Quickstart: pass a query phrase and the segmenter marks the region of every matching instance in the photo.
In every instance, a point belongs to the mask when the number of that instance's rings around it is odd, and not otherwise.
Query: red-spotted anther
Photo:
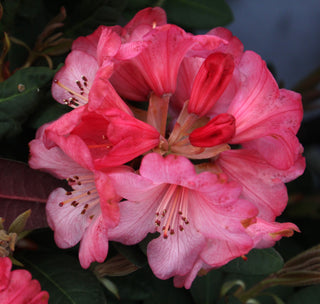
[[[234,136],[235,132],[235,119],[232,115],[225,113],[220,114],[209,121],[205,126],[195,129],[189,136],[190,143],[194,146],[201,147],[212,147],[221,144],[226,143]]]
[[[189,103],[188,108],[188,113],[193,113],[201,117],[206,115],[208,112],[214,105],[223,93],[230,81],[232,77],[234,68],[234,63],[232,55],[221,53],[213,53],[204,61],[199,71],[196,76],[192,89]]]

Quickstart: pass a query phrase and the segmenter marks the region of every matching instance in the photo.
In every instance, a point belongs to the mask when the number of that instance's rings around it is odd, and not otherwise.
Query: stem
[[[248,299],[257,297],[262,291],[268,288],[278,285],[279,283],[276,277],[270,276],[265,279],[261,281],[260,282],[249,289],[245,291],[243,289],[239,289],[235,292],[234,296],[238,298],[241,302],[245,303]]]

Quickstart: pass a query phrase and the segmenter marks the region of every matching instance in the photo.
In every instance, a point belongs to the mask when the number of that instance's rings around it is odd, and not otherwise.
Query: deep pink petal
[[[10,281],[10,279],[11,273],[10,275],[12,264],[11,260],[7,257],[1,257],[0,260],[0,267],[1,271],[0,282],[0,292],[1,292],[6,289]]]
[[[47,292],[41,292],[41,286],[37,280],[32,280],[31,274],[27,271],[23,269],[15,270],[11,272],[10,282],[7,288],[0,293],[0,302],[5,304],[17,303],[17,304],[24,303],[31,303],[40,304],[48,303],[48,296]],[[37,302],[34,302],[36,298]],[[41,295],[39,298],[39,294]]]
[[[219,53],[214,53],[207,57],[201,66],[195,78],[192,89],[190,99],[188,106],[188,112],[193,113],[199,116],[205,116],[209,112],[220,97],[221,96],[231,80],[234,68],[234,63],[231,55],[218,52]]]
[[[210,120],[205,126],[197,128],[190,133],[189,138],[190,142],[193,146],[204,147],[212,147],[220,144],[229,142],[235,133],[235,120],[233,116],[226,113],[222,113]]]
[[[226,151],[220,154],[217,163],[230,178],[231,179],[242,185],[244,198],[254,203],[259,209],[259,217],[260,217],[266,220],[272,220],[282,212],[286,205],[288,199],[287,190],[284,183],[292,180],[303,173],[305,166],[304,158],[300,157],[296,162],[294,166],[287,170],[280,170],[271,166],[256,152],[252,150],[244,150],[236,150]]]
[[[86,230],[81,241],[79,251],[79,258],[81,266],[85,269],[89,267],[92,262],[97,262],[102,263],[106,259],[108,251],[108,229],[101,215],[94,218],[91,223]]]

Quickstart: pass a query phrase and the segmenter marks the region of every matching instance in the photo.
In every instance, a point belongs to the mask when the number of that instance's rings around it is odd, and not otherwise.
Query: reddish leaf
[[[28,209],[32,210],[31,215],[26,225],[26,229],[34,229],[48,226],[45,214],[45,204],[50,193],[52,191],[56,188],[65,186],[64,181],[59,180],[50,175],[50,174],[31,169],[26,164],[12,160],[0,159],[0,217],[5,218],[5,227],[7,228],[14,219],[20,214]]]

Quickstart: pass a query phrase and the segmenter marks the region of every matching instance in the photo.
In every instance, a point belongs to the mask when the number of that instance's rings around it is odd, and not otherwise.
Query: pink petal
[[[265,248],[269,247],[274,246],[275,242],[279,240],[284,236],[289,237],[293,235],[294,231],[300,232],[299,228],[295,225],[291,223],[283,223],[271,222],[265,221],[259,218],[258,218],[256,223],[250,225],[247,229],[248,233],[252,238],[254,242],[254,248]]]
[[[269,165],[256,151],[242,149],[240,150],[232,150],[221,153],[217,161],[217,163],[228,176],[233,180],[242,185],[244,198],[254,203],[259,209],[259,217],[260,217],[266,220],[274,220],[275,217],[281,214],[286,205],[288,199],[287,194],[287,190],[284,184],[302,174],[305,167],[305,160],[301,157],[298,159],[294,166],[287,170],[279,170]]]
[[[161,8],[160,7],[156,7],[152,8],[150,7],[139,11],[130,21],[124,28],[122,33],[124,37],[129,36],[134,36],[136,40],[138,38],[136,37],[141,37],[145,34],[145,30],[144,29],[141,33],[141,28],[144,27],[148,27],[149,31],[153,28],[151,27],[160,26],[166,24],[167,20],[166,19],[166,15],[165,11]]]
[[[259,152],[262,157],[271,165],[278,169],[283,170],[288,169],[294,165],[297,160],[301,155],[303,151],[303,148],[298,139],[291,131],[279,131],[275,134],[271,135],[262,137],[243,144],[243,147],[247,149],[253,149]]]
[[[235,234],[230,235],[230,240],[226,239],[213,239],[208,242],[206,247],[201,253],[201,257],[204,262],[214,268],[220,267],[224,265],[230,261],[240,256],[248,253],[253,247],[253,243],[250,237],[243,233]]]
[[[187,289],[188,289],[191,287],[192,283],[201,269],[204,268],[206,268],[207,265],[199,258],[194,264],[192,269],[185,275],[181,276],[177,275],[174,277],[174,286],[179,288],[184,287]]]
[[[240,40],[235,36],[233,35],[231,31],[225,28],[221,27],[216,27],[208,32],[206,35],[212,35],[220,38],[228,42],[226,43],[221,43],[218,48],[217,46],[217,51],[224,53],[231,54],[236,64],[238,64],[241,58],[243,53],[244,47]]]
[[[145,197],[141,197],[141,202],[128,201],[124,201],[119,203],[120,211],[120,221],[118,225],[114,228],[109,230],[109,239],[115,241],[123,243],[127,245],[131,245],[136,244],[146,237],[148,233],[152,233],[156,232],[156,226],[154,222],[155,217],[156,205],[152,202],[155,200],[146,200]],[[136,192],[136,188],[134,191],[131,188],[131,192]]]
[[[133,114],[130,109],[124,101],[120,97],[111,84],[108,79],[111,75],[113,71],[113,66],[107,61],[105,61],[103,66],[99,70],[96,75],[96,77],[89,94],[89,101],[88,110],[93,111],[102,107],[107,109],[113,108],[117,108],[131,115]]]
[[[68,195],[65,189],[61,188],[58,188],[51,193],[46,206],[47,218],[49,225],[54,232],[54,236],[56,244],[61,248],[68,248],[73,246],[77,244],[82,238],[84,234],[86,229],[90,224],[91,220],[85,215],[81,214],[82,209],[81,206],[75,207],[71,205],[71,200],[69,204],[61,207],[59,204],[67,199],[72,199],[72,195]]]
[[[66,59],[65,64],[54,77],[54,81],[52,85],[52,95],[54,99],[63,104],[67,104],[68,102],[72,105],[76,106],[77,104],[82,105],[88,102],[89,91],[92,85],[96,73],[98,69],[98,64],[95,58],[88,54],[77,50],[75,50],[70,53]]]
[[[115,56],[119,50],[121,45],[121,40],[120,36],[109,28],[103,28],[100,34],[99,41],[98,41],[96,53],[97,53],[97,60],[100,67],[106,59],[109,59],[115,57]]]
[[[45,124],[39,128],[36,135],[36,139],[32,140],[29,144],[30,152],[29,162],[29,166],[34,169],[39,169],[50,173],[61,179],[65,179],[76,174],[79,175],[86,175],[88,171],[75,162],[68,156],[58,147],[54,146],[48,149],[43,142],[47,141],[45,138],[45,129],[50,124]]]
[[[279,130],[285,131],[289,130],[295,134],[299,127],[302,117],[302,107],[299,94],[289,91],[283,90],[279,90],[276,82],[267,68],[265,62],[255,53],[248,51],[244,53],[239,66],[240,75],[243,74],[241,84],[241,86],[233,99],[228,111],[231,114],[236,118],[236,133],[231,143],[240,143],[269,135],[277,134]]]
[[[139,55],[127,63],[125,62],[116,68],[115,72],[111,79],[112,83],[121,96],[137,100],[147,100],[147,97],[152,90],[156,95],[161,96],[166,93],[171,93],[175,92],[177,74],[181,62],[186,52],[193,45],[193,38],[178,27],[173,25],[163,25],[156,28],[143,38],[146,41],[150,41],[149,46],[144,49]],[[163,56],[158,56],[158,54],[163,54]]]
[[[74,41],[72,45],[72,50],[79,50],[88,54],[96,58],[97,54],[97,47],[102,31],[108,28],[107,26],[101,25],[91,34],[87,36],[83,37],[80,37],[75,40]]]
[[[99,194],[100,202],[100,206],[105,225],[108,227],[113,227],[118,224],[120,215],[118,202],[122,199],[115,191],[112,181],[109,176],[109,175],[102,172],[96,171],[95,174],[95,184]]]
[[[108,251],[108,229],[104,222],[104,220],[101,215],[100,216],[96,216],[86,230],[80,243],[79,256],[80,263],[83,268],[88,268],[92,262],[97,262],[102,263],[106,259]]]
[[[182,276],[188,273],[192,268],[200,252],[205,244],[205,239],[194,227],[191,222],[188,228],[181,232],[170,235],[166,240],[161,236],[149,243],[147,250],[148,260],[151,268],[156,276],[161,279],[167,279],[176,275]]]

